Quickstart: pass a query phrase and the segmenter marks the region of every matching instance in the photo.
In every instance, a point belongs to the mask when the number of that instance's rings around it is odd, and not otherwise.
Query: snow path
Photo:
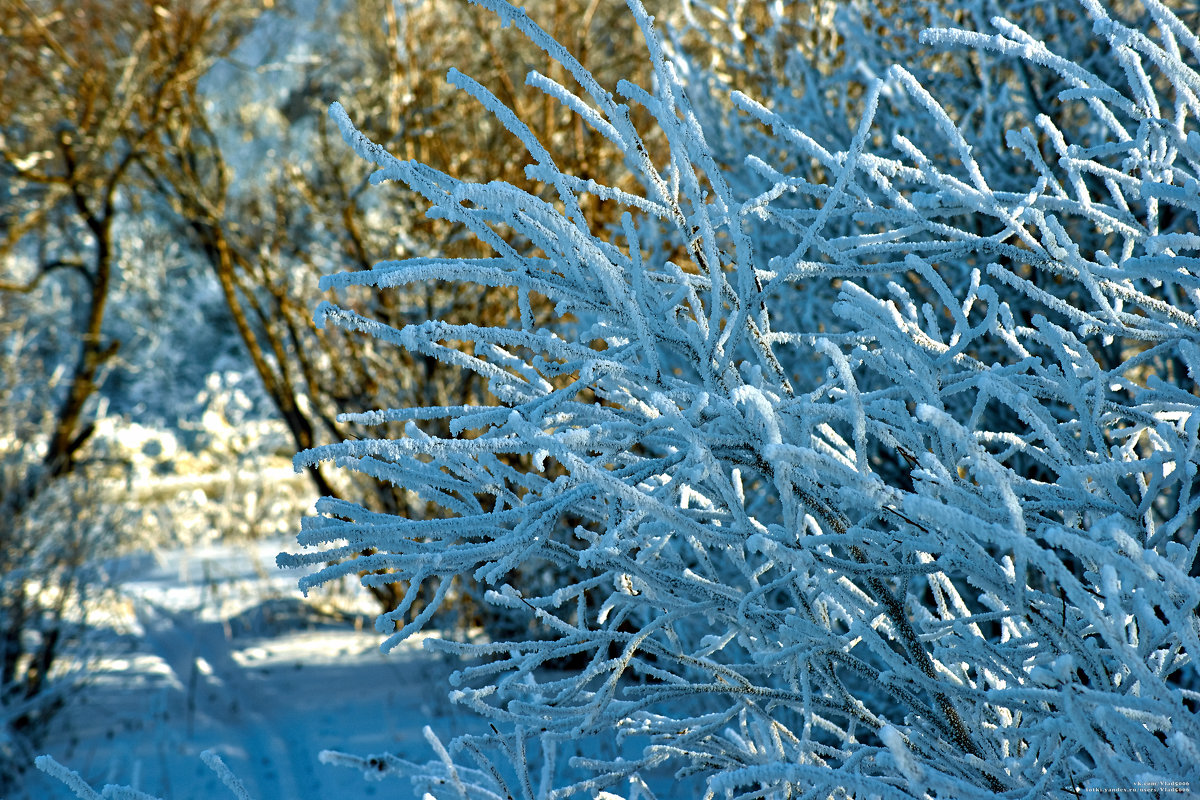
[[[174,677],[185,686],[185,725],[189,735],[194,734],[196,716],[224,724],[236,732],[240,741],[258,743],[257,751],[261,758],[270,762],[272,772],[277,778],[276,795],[286,797],[301,797],[294,777],[298,761],[290,744],[272,724],[271,716],[274,709],[288,706],[288,700],[279,696],[278,688],[272,681],[256,680],[235,658],[235,651],[230,649],[223,625],[214,621],[190,626],[186,612],[174,612],[145,601],[137,606],[137,619],[144,632],[143,638],[151,651],[163,655]]]
[[[317,754],[325,748],[360,754],[390,752],[417,762],[435,757],[420,731],[428,723],[446,740],[481,723],[446,701],[448,665],[424,653],[416,640],[385,656],[378,651],[381,635],[316,613],[298,597],[295,573],[281,573],[272,563],[283,542],[252,545],[214,546],[132,559],[123,580],[123,620],[114,619],[103,640],[101,656],[90,671],[88,688],[62,711],[48,740],[38,749],[77,771],[97,789],[106,783],[122,783],[171,800],[232,797],[197,756],[206,748],[216,751],[258,800],[322,800],[412,796],[408,782],[370,783],[353,771],[318,763]],[[21,791],[3,795],[8,800],[71,798],[68,789],[31,770]]]

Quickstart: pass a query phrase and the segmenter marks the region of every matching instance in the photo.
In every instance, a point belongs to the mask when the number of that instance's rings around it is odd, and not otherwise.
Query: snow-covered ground
[[[196,546],[129,557],[123,561],[120,594],[108,610],[86,689],[69,701],[40,750],[79,773],[96,789],[107,783],[125,784],[164,798],[215,798],[231,796],[198,756],[208,748],[219,754],[257,800],[410,796],[409,785],[373,783],[348,770],[318,763],[318,752],[328,748],[362,755],[387,751],[420,763],[435,757],[421,730],[429,724],[445,739],[481,723],[448,703],[446,675],[453,667],[423,652],[418,638],[384,656],[377,650],[382,637],[372,629],[371,605],[352,606],[354,594],[333,603],[299,597],[295,574],[276,569],[275,554],[288,546],[287,538],[260,542]],[[7,800],[71,798],[68,788],[31,769],[22,786],[8,791]]]

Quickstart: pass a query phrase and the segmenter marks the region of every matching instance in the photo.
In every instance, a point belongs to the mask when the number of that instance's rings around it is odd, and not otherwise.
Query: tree
[[[958,26],[922,32],[921,41],[993,89],[974,108],[931,68],[928,91],[910,70],[893,65],[864,83],[860,118],[833,150],[807,132],[834,128],[812,98],[778,110],[737,92],[728,101],[742,113],[743,142],[773,142],[724,167],[709,142],[731,130],[700,116],[640,3],[629,2],[648,42],[654,91],[621,81],[615,96],[525,14],[496,0],[482,3],[559,63],[576,89],[531,72],[529,80],[622,152],[638,191],[622,191],[572,175],[491,90],[453,70],[449,80],[482,103],[529,151],[525,174],[554,188],[548,199],[504,182],[472,183],[397,156],[356,129],[340,106],[331,112],[357,154],[378,167],[372,181],[403,183],[494,250],[492,258],[415,257],[324,278],[326,287],[399,287],[431,279],[510,288],[529,306],[545,296],[560,317],[556,324],[478,325],[434,318],[395,326],[328,303],[317,319],[478,375],[502,405],[398,407],[346,416],[359,424],[404,424],[404,435],[349,441],[301,453],[298,467],[327,461],[408,487],[446,511],[441,519],[402,519],[339,500],[323,500],[283,564],[321,564],[370,547],[367,564],[437,588],[433,604],[386,641],[390,647],[427,622],[455,576],[473,575],[489,587],[487,601],[533,619],[550,637],[438,645],[480,661],[462,670],[455,698],[494,720],[496,735],[458,737],[452,749],[473,767],[329,755],[372,772],[411,773],[435,797],[559,796],[631,783],[634,794],[664,768],[695,781],[708,796],[1069,797],[1088,790],[1199,779],[1196,674],[1196,421],[1200,295],[1194,278],[1200,241],[1200,41],[1157,0],[1111,12],[1095,2],[1032,6],[1017,26],[976,4],[946,5]],[[656,164],[629,113],[644,107],[669,143],[668,160]],[[584,578],[550,588],[523,580],[530,559]],[[623,207],[620,225],[594,225],[585,196]],[[589,754],[556,771],[553,752],[575,742]],[[301,584],[307,589],[364,564],[328,566]],[[813,168],[794,172],[767,159],[773,152]],[[408,599],[380,620],[384,630],[409,611]],[[615,728],[620,745],[606,757],[595,755]],[[549,765],[534,790],[535,761]]]
[[[248,11],[230,8],[216,14],[219,4],[127,4],[117,13],[86,1],[30,4],[24,0],[6,0],[3,37],[12,45],[0,96],[5,185],[8,189],[3,253],[9,275],[0,287],[5,292],[33,293],[49,275],[63,271],[75,274],[80,281],[78,350],[42,458],[42,473],[20,492],[5,494],[6,511],[11,514],[46,481],[74,470],[77,452],[87,443],[90,427],[87,406],[94,396],[104,368],[116,355],[121,344],[106,335],[105,319],[120,266],[113,228],[128,204],[138,204],[137,188],[146,184],[154,157],[165,146],[161,132],[195,92],[197,81],[236,44],[247,23]]]
[[[402,143],[405,154],[465,179],[521,181],[520,147],[495,120],[461,126],[474,101],[437,80],[453,62],[498,85],[506,102],[531,121],[539,136],[559,147],[562,165],[577,174],[619,187],[625,179],[621,155],[536,88],[521,85],[525,65],[545,61],[550,75],[561,68],[514,32],[495,30],[485,12],[456,2],[398,3],[361,0],[317,20],[336,20],[337,31],[319,31],[313,65],[278,104],[249,118],[235,102],[208,111],[204,97],[192,95],[187,112],[163,128],[171,146],[162,149],[154,173],[160,195],[168,199],[181,234],[212,268],[255,371],[299,450],[378,433],[339,413],[391,405],[480,404],[495,402],[478,376],[449,367],[429,355],[393,352],[361,337],[313,326],[311,309],[323,296],[317,288],[318,276],[340,268],[369,269],[373,253],[405,257],[438,249],[462,257],[482,257],[487,250],[458,221],[419,217],[420,193],[401,187],[381,198],[367,191],[367,170],[340,142],[323,115],[326,101],[335,96],[370,115],[362,124],[376,140]],[[332,298],[362,314],[394,326],[429,317],[504,326],[518,319],[517,294],[501,287],[450,285],[432,281],[398,288],[337,287]],[[539,9],[592,70],[613,80],[629,68],[634,23],[616,7],[578,0],[558,0]],[[401,488],[366,475],[333,477],[314,464],[308,471],[321,495],[360,498],[373,510],[417,518],[440,511]],[[406,585],[382,574],[373,576],[370,589],[388,610],[404,597]],[[455,590],[457,619],[477,625],[480,606],[467,581]],[[243,137],[270,144],[270,151],[238,162],[237,145]],[[615,213],[596,199],[587,199],[588,211],[600,220]],[[525,313],[548,321],[550,308],[534,303]],[[544,196],[552,190],[535,179],[530,190]],[[607,32],[604,47],[593,45],[593,32]],[[422,608],[429,595],[410,599]],[[530,249],[529,242],[512,241],[514,247]],[[648,65],[630,77],[648,76]]]
[[[34,737],[56,703],[49,677],[66,666],[61,656],[86,616],[86,597],[103,584],[94,562],[110,550],[123,527],[118,510],[104,505],[91,490],[95,477],[112,467],[88,451],[98,412],[99,390],[119,358],[121,342],[114,332],[114,302],[132,269],[117,231],[146,196],[154,157],[165,145],[161,131],[185,106],[208,67],[232,49],[253,16],[252,9],[221,2],[130,2],[116,7],[87,0],[1,0],[0,40],[6,55],[0,80],[0,196],[0,305],[4,315],[0,386],[4,410],[0,452],[0,722],[5,743]]]

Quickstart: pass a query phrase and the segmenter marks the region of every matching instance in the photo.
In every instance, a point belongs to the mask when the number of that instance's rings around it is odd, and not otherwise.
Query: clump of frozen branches
[[[506,183],[470,184],[391,154],[359,133],[339,105],[331,113],[355,151],[378,166],[373,181],[400,181],[427,197],[431,214],[462,225],[495,251],[489,259],[413,258],[325,278],[325,287],[447,281],[513,288],[524,324],[510,329],[428,320],[395,329],[326,303],[315,317],[481,376],[499,405],[399,408],[346,415],[358,423],[406,422],[404,438],[349,441],[299,454],[298,469],[326,460],[414,491],[445,513],[436,519],[405,519],[326,499],[281,563],[321,565],[372,549],[374,554],[317,570],[304,588],[362,570],[392,570],[437,598],[399,631],[409,600],[378,620],[389,648],[427,623],[457,575],[489,585],[488,601],[529,616],[531,636],[478,644],[440,642],[441,650],[480,658],[457,674],[456,700],[492,718],[496,735],[460,737],[421,784],[437,797],[558,797],[642,784],[667,769],[721,797],[1073,797],[1085,790],[1200,785],[1197,548],[1200,340],[1200,40],[1163,4],[1148,0],[1135,25],[1089,0],[1073,11],[1089,35],[1054,43],[999,17],[921,34],[924,47],[965,53],[992,85],[987,114],[943,104],[907,69],[894,65],[864,85],[860,116],[842,148],[830,149],[807,134],[804,117],[734,92],[747,132],[759,125],[794,167],[775,166],[762,149],[723,169],[681,79],[638,0],[630,0],[656,72],[653,92],[623,81],[612,95],[526,16],[498,0],[479,0],[565,67],[577,90],[531,72],[528,79],[624,153],[639,194],[562,173],[528,128],[486,88],[454,70],[449,76],[527,145],[527,178],[554,188],[552,201]],[[616,730],[619,747],[609,756],[576,757],[559,773],[548,753]],[[630,113],[633,104],[647,110],[671,147],[667,163],[654,164]],[[620,226],[596,230],[579,208],[584,193],[626,207]],[[583,577],[549,591],[530,591],[530,565]],[[538,295],[554,304],[562,324],[536,328],[528,308]],[[1007,106],[1035,77],[1054,92]]]

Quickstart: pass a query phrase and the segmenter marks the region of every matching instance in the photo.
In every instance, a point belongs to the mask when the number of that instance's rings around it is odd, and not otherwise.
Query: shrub
[[[448,80],[473,96],[529,149],[526,177],[555,188],[548,200],[508,183],[471,184],[391,154],[359,133],[339,105],[331,112],[353,149],[378,167],[372,182],[399,181],[427,198],[432,216],[458,222],[495,251],[487,258],[418,257],[324,278],[324,287],[396,287],[436,280],[516,289],[523,324],[502,328],[429,319],[394,328],[326,303],[318,319],[478,375],[505,407],[423,406],[344,415],[359,424],[406,423],[404,437],[346,442],[300,453],[297,468],[325,461],[415,490],[447,517],[413,521],[326,499],[281,564],[319,564],[373,547],[370,558],[322,569],[301,584],[307,589],[369,563],[434,588],[435,602],[385,642],[386,649],[421,628],[456,577],[472,576],[490,587],[488,602],[526,614],[539,635],[482,643],[440,642],[439,650],[480,659],[459,672],[454,699],[493,719],[497,733],[456,739],[472,770],[444,761],[424,769],[378,757],[366,769],[411,772],[437,797],[533,796],[531,741],[547,766],[537,797],[641,783],[667,768],[704,786],[708,796],[1067,797],[1082,791],[1200,780],[1195,686],[1198,426],[1200,193],[1200,41],[1157,0],[1123,17],[1089,0],[1073,11],[1052,2],[1023,21],[1081,19],[1084,36],[1044,43],[1037,29],[959,13],[965,27],[925,30],[920,41],[998,81],[978,108],[945,107],[907,69],[894,65],[864,86],[861,117],[843,149],[830,150],[806,134],[817,103],[772,109],[737,91],[729,100],[744,116],[697,116],[678,71],[637,0],[630,0],[656,70],[653,93],[622,80],[613,95],[521,12],[496,0],[480,1],[560,63],[581,92],[531,72],[528,79],[621,150],[640,191],[620,191],[558,171],[553,156],[488,89],[452,69]],[[788,170],[750,149],[740,165],[722,168],[708,143],[738,126],[748,142],[762,141],[761,123]],[[596,743],[617,733],[612,757],[580,757],[556,774],[550,754],[570,741]],[[629,106],[646,108],[671,146],[666,164],[650,159]],[[596,227],[580,209],[586,193],[625,208],[620,225]],[[527,585],[531,565],[583,576],[572,583]],[[527,311],[539,296],[555,304],[557,323],[537,327]],[[1049,86],[1029,120],[1021,86]],[[384,632],[407,611],[404,604],[379,619]],[[530,456],[533,469],[514,469],[511,456]]]

